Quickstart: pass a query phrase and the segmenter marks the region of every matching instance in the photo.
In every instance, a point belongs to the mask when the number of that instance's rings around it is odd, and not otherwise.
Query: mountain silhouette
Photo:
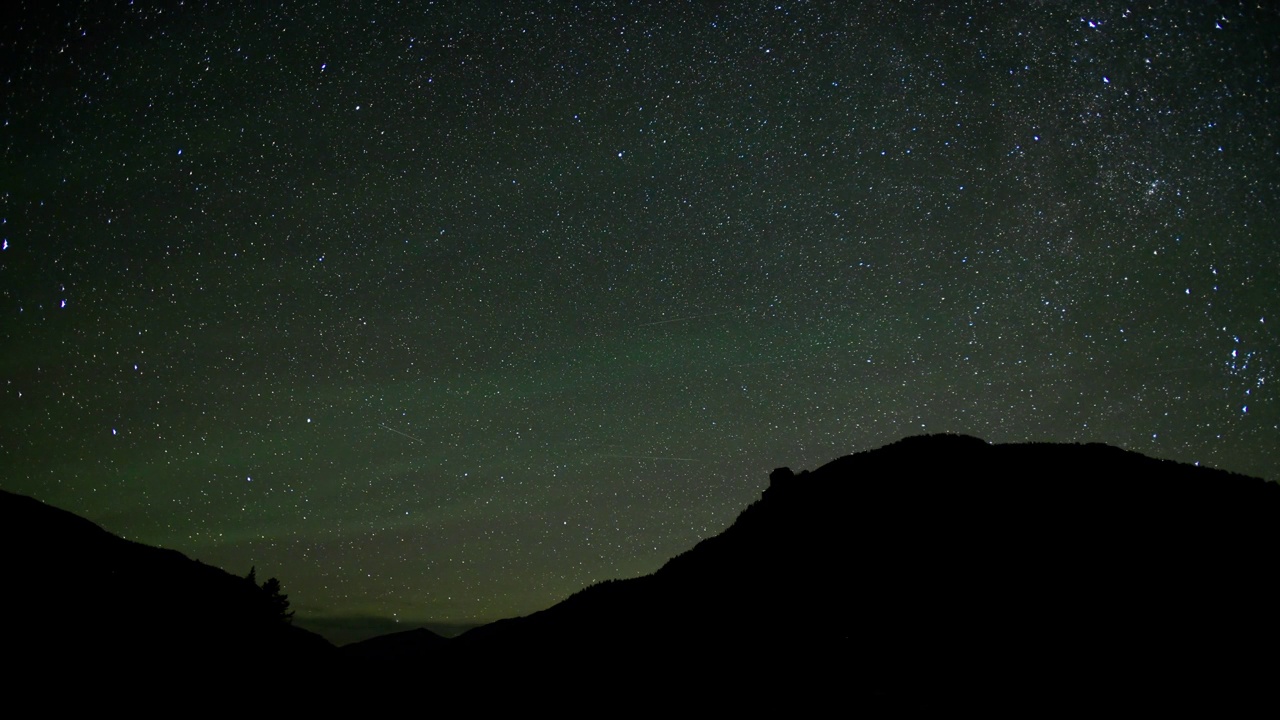
[[[1103,445],[989,444],[974,437],[920,436],[833,461],[813,471],[774,470],[766,490],[729,528],[672,560],[650,576],[596,584],[543,611],[478,627],[450,640],[420,629],[339,648],[280,620],[255,584],[171,552],[122,540],[81,518],[20,496],[0,493],[0,528],[11,582],[2,597],[9,657],[31,658],[35,668],[81,668],[112,663],[121,648],[154,662],[199,664],[214,656],[261,669],[264,661],[343,681],[343,688],[372,697],[416,692],[424,681],[477,707],[554,702],[585,709],[621,699],[695,697],[724,706],[861,707],[1034,697],[1035,706],[1125,698],[1166,702],[1193,693],[1235,698],[1269,692],[1275,683],[1280,632],[1273,558],[1280,539],[1280,488],[1273,482],[1153,458]]]
[[[78,516],[21,495],[0,491],[0,539],[7,582],[0,596],[0,617],[4,617],[4,653],[23,662],[9,670],[10,676],[35,680],[113,676],[128,672],[140,675],[199,673],[218,668],[236,668],[237,673],[271,666],[304,667],[322,663],[337,651],[326,639],[287,623],[284,598],[251,580],[190,559],[178,552],[125,540]]]
[[[434,676],[506,678],[536,689],[572,683],[606,697],[658,686],[771,700],[838,695],[868,699],[1036,696],[1083,700],[1215,688],[1263,691],[1274,684],[1280,635],[1272,558],[1280,540],[1280,486],[1217,470],[1153,459],[1104,445],[992,444],[966,436],[921,436],[837,460],[811,472],[774,471],[764,495],[721,534],[703,541],[649,576],[591,586],[546,611],[482,626],[418,655]],[[403,637],[395,658],[408,657]]]

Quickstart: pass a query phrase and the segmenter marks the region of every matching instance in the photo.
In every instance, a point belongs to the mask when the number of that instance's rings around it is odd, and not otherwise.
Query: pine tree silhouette
[[[273,577],[262,583],[260,590],[265,594],[267,610],[266,614],[273,620],[287,624],[291,624],[295,612],[289,610],[289,604],[288,595],[281,592],[281,584],[277,578]],[[252,566],[246,580],[257,589],[256,566]]]
[[[287,594],[282,594],[279,579],[272,577],[262,584],[262,589],[267,595],[271,604],[273,617],[287,624],[291,623],[295,612],[288,609],[290,605]]]

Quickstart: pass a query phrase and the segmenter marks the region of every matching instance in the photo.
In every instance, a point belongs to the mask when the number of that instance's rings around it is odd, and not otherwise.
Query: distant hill
[[[411,630],[388,634],[345,645],[341,649],[345,660],[358,662],[366,661],[381,665],[391,664],[398,667],[410,668],[423,663],[432,663],[438,660],[448,639],[425,628],[417,628]]]
[[[852,698],[1010,697],[1014,692],[1064,700],[1185,691],[1190,688],[1270,689],[1276,678],[1280,625],[1276,604],[1275,554],[1280,545],[1280,486],[1213,469],[1162,461],[1103,445],[993,445],[965,436],[925,436],[836,460],[812,472],[773,471],[769,488],[725,532],[698,544],[650,576],[589,587],[546,611],[477,628],[444,644],[433,642],[436,675],[520,679],[542,688],[569,682],[604,695],[657,687],[683,687],[761,698],[843,695]],[[397,661],[406,658],[405,637],[397,646]]]
[[[24,496],[0,491],[0,539],[7,582],[0,596],[4,655],[23,661],[9,671],[11,677],[71,679],[128,672],[144,675],[200,674],[216,667],[247,671],[263,667],[297,667],[317,664],[336,651],[324,638],[283,622],[279,605],[257,584],[173,552],[117,538],[88,520]]]

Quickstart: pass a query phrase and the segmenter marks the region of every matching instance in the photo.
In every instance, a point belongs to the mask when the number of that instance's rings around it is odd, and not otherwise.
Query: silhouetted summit
[[[965,436],[924,436],[834,461],[810,473],[775,469],[761,500],[746,508],[731,527],[671,561],[651,576],[590,587],[547,611],[478,628],[453,641],[451,664],[515,673],[547,668],[608,686],[708,677],[757,678],[756,693],[796,686],[896,696],[943,691],[1001,695],[1012,689],[1090,697],[1229,681],[1233,687],[1261,687],[1276,669],[1274,648],[1280,647],[1272,556],[1280,538],[1280,486],[1216,470],[1157,460],[1103,445],[993,445]]]

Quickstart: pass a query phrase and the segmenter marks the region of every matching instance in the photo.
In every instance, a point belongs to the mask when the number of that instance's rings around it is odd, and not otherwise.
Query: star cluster
[[[1274,394],[1280,316],[1280,14],[1264,4],[1187,2],[1157,3],[521,2],[355,3],[27,3],[5,27],[0,46],[0,461],[2,485],[82,514],[129,538],[174,548],[232,571],[280,576],[302,622],[354,617],[464,623],[535,611],[592,582],[644,573],[729,524],[779,466],[810,467],[919,432],[965,432],[993,441],[1095,441],[1275,479],[1280,455],[1280,410]]]

